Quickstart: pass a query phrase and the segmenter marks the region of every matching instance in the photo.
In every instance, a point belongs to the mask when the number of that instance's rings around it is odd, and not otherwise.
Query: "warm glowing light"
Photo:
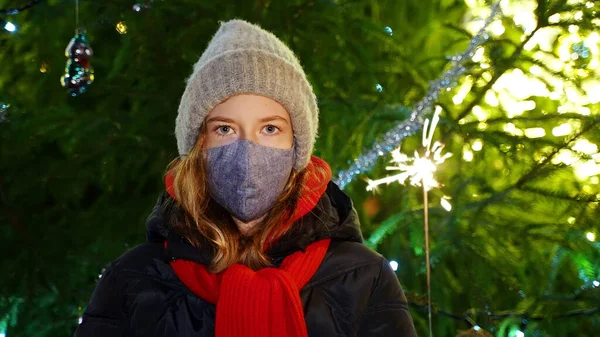
[[[473,61],[475,62],[479,62],[483,61],[483,58],[485,50],[483,47],[479,47],[474,54],[472,58]]]
[[[561,149],[556,156],[552,159],[552,163],[556,165],[562,163],[566,165],[571,165],[577,161],[577,157],[573,155],[572,151],[568,149]]]
[[[447,197],[445,197],[441,199],[441,205],[446,211],[450,212],[452,208],[452,206],[448,200]]]
[[[574,165],[574,172],[577,178],[582,181],[595,176],[600,175],[600,165],[593,160],[581,160]],[[583,191],[591,195],[592,191],[591,187],[586,185],[589,189]]]
[[[596,240],[596,236],[595,233],[591,232],[587,232],[586,235],[586,237],[589,241],[594,242]]]
[[[542,128],[527,128],[529,129],[525,129],[525,136],[529,138],[540,138],[545,136],[545,130]]]
[[[123,34],[122,35],[127,33],[127,26],[124,21],[121,21],[116,24],[116,29],[119,34]]]
[[[521,26],[525,34],[528,35],[534,30],[537,25],[537,21],[535,16],[532,11],[521,10],[514,14],[513,20],[517,26]]]
[[[397,271],[399,265],[398,262],[392,260],[392,261],[389,262],[391,267],[393,271]]]
[[[468,162],[471,162],[473,160],[474,156],[472,151],[467,148],[466,147],[463,151],[463,159]]]
[[[471,90],[473,83],[473,81],[472,76],[467,76],[462,84],[459,88],[458,92],[457,93],[452,99],[454,104],[461,104],[464,100]]]
[[[483,147],[483,143],[482,140],[478,139],[476,139],[471,146],[471,148],[475,151],[481,151]]]
[[[571,124],[567,123],[564,123],[552,129],[552,134],[557,137],[564,136],[571,134],[573,131]]]
[[[490,29],[493,34],[497,36],[501,35],[505,32],[505,28],[503,25],[501,20],[496,20],[490,25]]]
[[[519,129],[512,123],[507,123],[503,128],[506,133],[516,136],[523,136],[523,131]]]
[[[548,22],[554,24],[559,22],[560,20],[560,16],[559,12],[548,17]]]
[[[475,105],[472,110],[473,114],[477,117],[478,120],[482,122],[487,120],[488,119],[488,115],[479,105]]]
[[[530,67],[530,73],[534,74],[535,75],[540,75],[542,72],[542,68],[537,65],[534,65]]]
[[[577,140],[575,144],[572,148],[574,150],[589,155],[594,154],[598,152],[598,146],[595,144],[588,141],[587,139],[582,138],[578,140]]]
[[[575,25],[569,25],[568,30],[571,34],[572,33],[574,34],[570,36],[571,41],[574,42],[578,42],[580,41],[580,37],[578,35],[574,35],[579,31],[579,26]]]
[[[488,90],[486,93],[484,98],[486,103],[488,103],[490,106],[497,107],[499,104],[497,97],[494,91],[492,90]]]
[[[582,87],[585,91],[588,98],[589,103],[591,104],[595,104],[600,102],[600,81],[594,80],[595,79],[590,79],[588,80],[587,80],[582,83]]]

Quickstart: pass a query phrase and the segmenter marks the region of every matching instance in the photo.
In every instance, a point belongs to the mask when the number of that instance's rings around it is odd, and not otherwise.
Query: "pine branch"
[[[542,321],[595,315],[600,313],[600,306],[587,309],[569,311],[564,313],[547,315],[532,314],[528,312],[502,311],[500,312],[491,312],[487,310],[476,310],[472,309],[462,314],[451,313],[451,312],[432,306],[432,313],[438,314],[469,323],[473,316],[484,315],[497,320],[514,317],[517,318],[526,319],[529,321]],[[427,304],[422,304],[418,302],[409,301],[409,305],[425,311],[428,310]]]
[[[596,203],[600,202],[595,196],[583,195],[577,195],[573,197],[566,193],[562,193],[558,191],[554,191],[537,188],[533,187],[521,186],[518,190],[522,191],[536,194],[540,196],[546,197],[563,200],[576,203],[585,203],[587,204],[592,203]]]
[[[539,321],[569,318],[581,316],[591,316],[600,313],[600,306],[585,309],[573,310],[562,313],[541,315],[531,313],[526,311],[506,310],[493,312],[488,309],[482,309],[472,308],[467,310],[461,314],[453,313],[447,310],[441,309],[438,304],[432,303],[432,312],[438,314],[458,320],[464,321],[468,323],[478,316],[486,316],[495,319],[502,319],[512,317],[516,317],[526,319],[530,321]],[[585,292],[579,291],[574,294],[569,296],[544,296],[539,298],[540,301],[559,301],[563,303],[571,302],[578,303],[582,301],[580,298]],[[410,306],[423,310],[428,310],[427,299],[428,298],[408,293],[406,295]]]
[[[20,7],[1,9],[0,10],[0,15],[13,15],[18,14],[39,4],[43,2],[45,0],[34,0],[29,3]]]
[[[469,203],[464,207],[469,209],[476,208],[474,219],[475,223],[481,215],[484,209],[488,206],[499,201],[504,200],[506,196],[514,190],[522,188],[527,183],[536,178],[541,169],[548,165],[551,161],[561,150],[566,148],[581,136],[590,130],[591,130],[600,122],[600,118],[595,120],[560,146],[557,147],[542,160],[534,165],[529,171],[519,178],[517,182],[509,186],[504,189],[493,194],[485,199]]]

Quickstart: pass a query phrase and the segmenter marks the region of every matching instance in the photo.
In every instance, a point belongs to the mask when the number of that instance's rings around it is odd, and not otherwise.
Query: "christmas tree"
[[[298,54],[318,98],[320,109],[320,134],[315,153],[330,163],[359,212],[366,243],[390,260],[406,293],[419,335],[429,335],[424,221],[429,223],[433,336],[596,336],[600,330],[600,209],[600,49],[600,4],[593,1],[541,0],[501,1],[498,14],[493,12],[495,2],[473,0],[387,1],[366,0],[222,1],[80,1],[18,1],[0,0],[0,205],[2,276],[0,283],[0,336],[71,336],[104,267],[127,250],[145,240],[145,220],[163,187],[162,178],[168,163],[177,156],[173,131],[178,103],[191,70],[221,21],[240,18],[255,22],[279,36]],[[422,187],[392,182],[367,192],[371,182],[394,173],[385,169],[393,158],[424,157],[421,129],[402,136],[394,155],[386,150],[357,172],[348,170],[399,124],[407,121],[439,77],[456,67],[455,57],[467,49],[484,25],[486,38],[461,63],[464,67],[414,123],[420,127],[438,111],[440,121],[431,136],[452,156],[436,165],[426,204]],[[74,54],[65,56],[65,48],[77,32]],[[75,53],[90,47],[88,57]],[[494,14],[488,27],[484,21]]]

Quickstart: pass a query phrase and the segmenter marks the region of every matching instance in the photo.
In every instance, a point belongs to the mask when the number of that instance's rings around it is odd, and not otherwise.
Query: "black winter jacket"
[[[359,222],[351,201],[334,183],[329,183],[327,191],[313,210],[295,223],[293,229],[284,235],[267,253],[277,267],[286,256],[305,247],[316,240],[332,238],[330,247],[321,265],[313,277],[300,292],[309,337],[356,336],[385,337],[415,337],[416,333],[407,305],[407,301],[396,276],[389,264],[381,255],[363,245]],[[148,243],[142,244],[128,251],[109,266],[100,279],[75,333],[76,337],[164,336],[177,337],[193,337],[214,336],[215,320],[215,306],[196,296],[182,283],[169,265],[171,259],[185,259],[207,264],[211,258],[212,250],[194,248],[169,228],[165,207],[169,195],[163,192],[147,222]],[[169,244],[165,251],[163,243],[166,238]]]

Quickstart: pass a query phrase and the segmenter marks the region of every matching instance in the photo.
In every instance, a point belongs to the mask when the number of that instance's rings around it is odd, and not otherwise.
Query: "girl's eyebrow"
[[[235,123],[235,121],[234,120],[229,118],[216,116],[216,117],[209,118],[207,121],[207,123],[214,122],[222,122],[231,123]]]
[[[277,115],[275,115],[271,116],[265,117],[259,120],[262,123],[271,121],[276,120],[280,120],[286,122],[284,123],[289,123],[286,119],[282,117]]]

